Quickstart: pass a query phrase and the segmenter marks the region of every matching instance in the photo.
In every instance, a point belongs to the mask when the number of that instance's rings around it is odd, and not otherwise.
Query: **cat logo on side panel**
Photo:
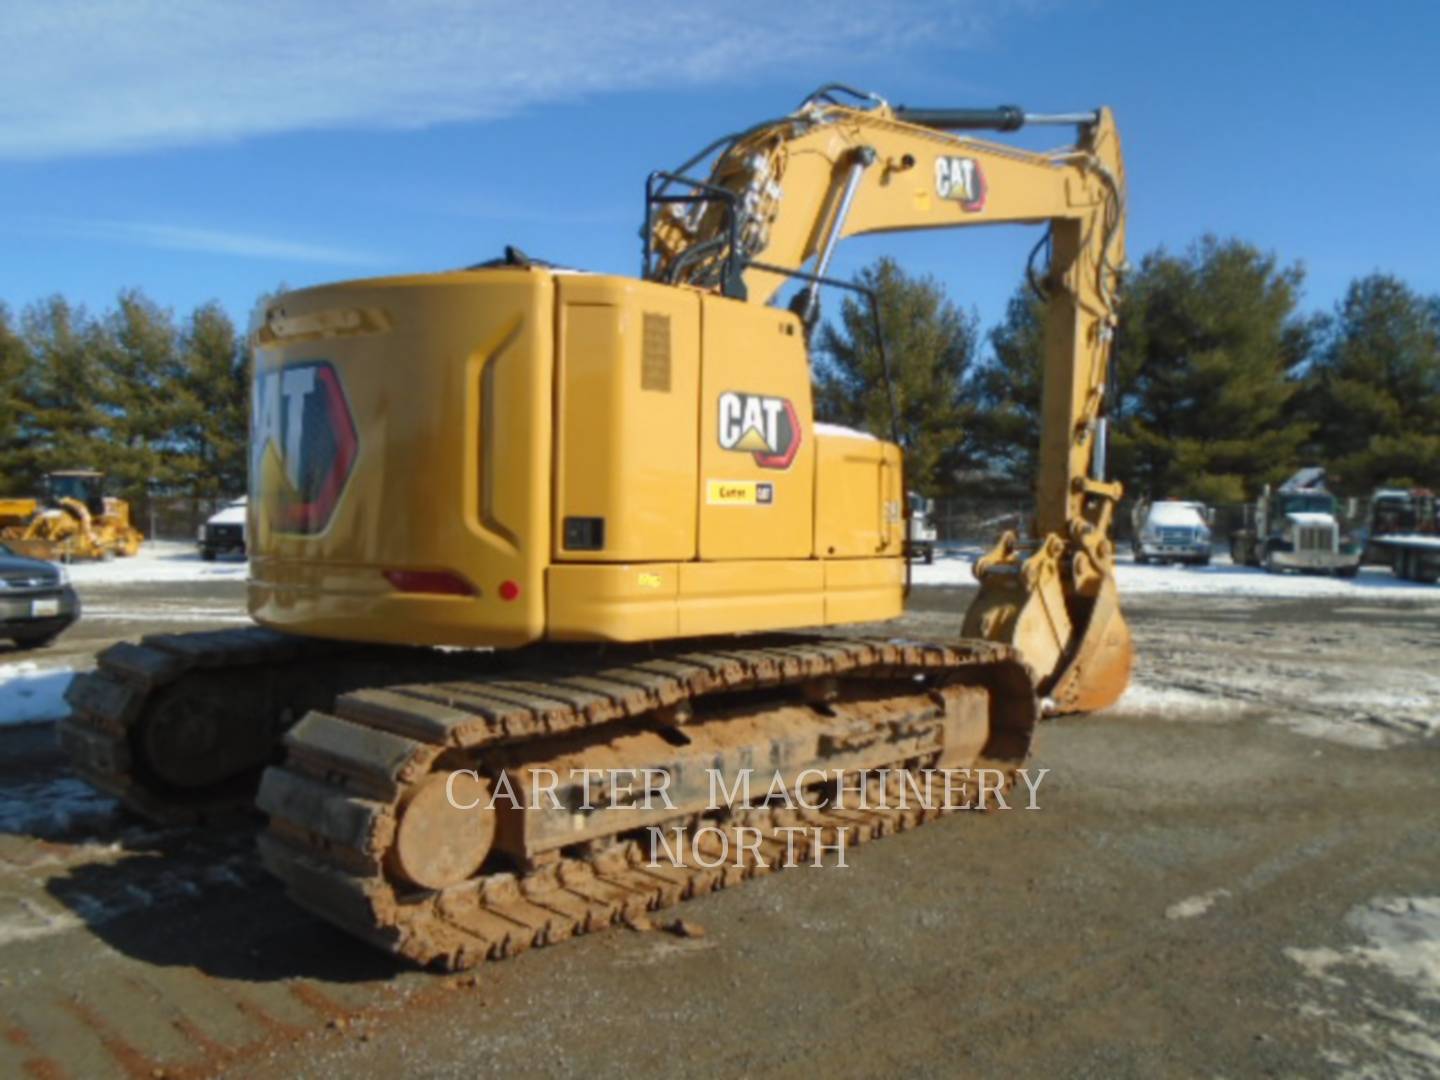
[[[802,430],[794,405],[786,398],[740,392],[726,391],[718,397],[718,442],[724,450],[751,453],[756,464],[763,468],[786,469],[791,465],[802,442]]]

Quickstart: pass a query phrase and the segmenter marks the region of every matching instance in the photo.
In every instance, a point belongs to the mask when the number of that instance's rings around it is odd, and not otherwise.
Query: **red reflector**
[[[453,571],[387,569],[382,572],[387,581],[397,590],[403,592],[466,596],[474,596],[477,592],[468,581]]]
[[[499,585],[498,594],[503,601],[512,601],[519,597],[520,591],[520,586],[514,580],[506,580]]]

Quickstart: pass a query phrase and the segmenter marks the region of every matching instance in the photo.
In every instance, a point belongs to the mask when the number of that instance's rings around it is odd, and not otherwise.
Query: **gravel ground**
[[[1267,1075],[1433,1076],[1440,1072],[1440,789],[1435,728],[1440,709],[1440,595],[1279,597],[1140,594],[1126,600],[1138,647],[1135,686],[1116,710],[1047,724],[1031,768],[1048,768],[1037,810],[958,815],[850,852],[847,867],[793,870],[685,906],[703,938],[615,930],[484,967],[472,981],[408,971],[293,908],[255,863],[248,831],[156,830],[128,818],[66,774],[47,724],[0,731],[0,1075],[327,1075],[619,1074],[1058,1075],[1070,1076]],[[81,669],[108,641],[144,632],[235,625],[244,585],[236,578],[81,583],[90,618],[35,661]],[[950,584],[918,589],[896,633],[940,640],[955,636],[970,588]]]

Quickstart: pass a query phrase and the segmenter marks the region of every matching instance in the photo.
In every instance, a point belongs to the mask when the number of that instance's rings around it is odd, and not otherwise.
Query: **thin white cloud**
[[[372,253],[337,247],[311,244],[262,235],[182,226],[162,223],[98,220],[63,220],[49,223],[59,233],[86,239],[232,257],[256,258],[371,268],[383,265],[384,259]]]
[[[760,74],[769,79],[800,66],[843,72],[858,58],[898,61],[917,44],[961,46],[978,42],[994,12],[1025,0],[897,0],[869,5],[823,0],[682,5],[630,0],[472,0],[358,0],[352,3],[277,0],[10,0],[0,36],[0,159],[29,160],[196,144],[285,132],[342,128],[402,128],[503,116],[534,104],[608,91],[679,85],[729,85]]]

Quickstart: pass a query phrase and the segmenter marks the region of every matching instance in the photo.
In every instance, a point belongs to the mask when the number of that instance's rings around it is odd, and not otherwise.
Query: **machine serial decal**
[[[718,438],[720,446],[726,450],[751,453],[756,464],[763,468],[786,469],[791,465],[802,441],[801,427],[793,404],[786,398],[728,391],[718,397]]]
[[[774,504],[774,485],[768,482],[725,480],[708,480],[707,485],[707,503],[711,505],[732,506],[768,506]]]
[[[359,448],[355,425],[335,368],[327,361],[308,361],[256,373],[252,386],[251,479],[252,501],[265,503],[278,530],[308,534],[321,533],[328,524],[348,480]]]
[[[968,157],[940,156],[935,161],[935,186],[938,196],[943,199],[958,201],[962,209],[967,212],[978,212],[984,209],[987,192],[987,185],[981,165],[976,159]]]

